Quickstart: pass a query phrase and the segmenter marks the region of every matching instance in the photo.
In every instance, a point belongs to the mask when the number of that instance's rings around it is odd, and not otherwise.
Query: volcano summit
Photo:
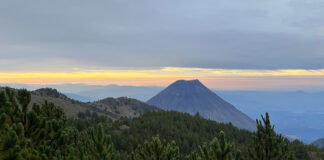
[[[243,129],[251,130],[255,130],[256,126],[255,121],[237,109],[232,105],[221,98],[215,93],[206,87],[198,80],[188,80],[190,81],[182,80],[178,80],[156,95],[146,102],[149,104],[157,106],[165,110],[173,110],[182,112],[186,112],[192,114],[196,114],[197,112],[202,116],[208,119],[214,120],[218,122],[222,122],[227,123],[231,122],[233,125]]]

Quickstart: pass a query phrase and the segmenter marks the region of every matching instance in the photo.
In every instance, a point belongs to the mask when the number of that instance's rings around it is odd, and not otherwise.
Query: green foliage
[[[10,88],[6,88],[5,91],[0,92],[0,159],[10,160],[19,159],[91,159],[101,159],[114,160],[117,154],[114,152],[110,137],[105,133],[100,125],[96,128],[85,129],[88,131],[79,132],[74,126],[69,126],[65,115],[62,109],[49,102],[45,101],[41,106],[34,104],[32,108],[28,111],[28,106],[30,102],[31,96],[27,90],[23,89],[16,92]]]
[[[181,159],[198,160],[239,160],[243,159],[274,160],[292,159],[305,160],[324,157],[324,151],[313,146],[308,146],[298,141],[290,142],[280,135],[276,134],[271,123],[267,113],[265,118],[262,115],[262,121],[257,121],[258,130],[255,134],[245,130],[241,130],[229,124],[218,123],[214,121],[204,119],[198,113],[194,116],[185,113],[181,113],[173,111],[160,111],[148,112],[139,117],[134,119],[124,118],[114,121],[106,117],[98,115],[89,111],[79,114],[78,119],[67,119],[62,109],[51,102],[46,101],[40,105],[35,104],[29,109],[31,97],[30,93],[26,89],[14,90],[10,88],[5,88],[0,94],[0,159],[9,160],[21,159],[40,160],[54,159],[55,160],[102,160],[117,160],[121,159],[140,160],[177,160]],[[250,153],[246,148],[251,148]]]
[[[228,144],[225,139],[225,134],[222,130],[220,133],[220,141],[216,138],[215,138],[208,144],[204,144],[203,146],[199,146],[197,151],[193,152],[187,156],[187,159],[190,160],[241,160],[241,155],[240,157],[241,152],[239,151],[238,151],[235,153],[233,144]],[[234,157],[233,155],[234,153]]]
[[[89,154],[90,153],[94,153],[93,155],[93,159],[111,160],[115,160],[118,159],[118,155],[114,150],[113,145],[111,141],[111,137],[105,133],[102,123],[95,127],[97,128],[92,128],[88,129],[89,138],[86,141],[85,145],[87,146]]]
[[[146,141],[143,146],[138,146],[135,152],[136,153],[132,153],[130,160],[178,160],[180,159],[179,148],[177,147],[175,142],[173,141],[170,143],[166,144],[160,141],[159,137],[153,137],[151,141],[150,142]]]
[[[129,152],[133,151],[137,146],[138,144],[142,144],[145,140],[150,139],[153,137],[158,136],[162,139],[164,139],[169,142],[174,140],[179,147],[181,157],[183,158],[205,142],[208,142],[214,138],[220,136],[217,134],[223,131],[228,134],[226,138],[230,140],[235,143],[238,148],[245,151],[246,156],[247,152],[244,148],[244,146],[250,144],[252,140],[252,133],[246,130],[241,130],[229,124],[218,123],[211,120],[207,120],[200,116],[192,116],[186,113],[181,113],[174,111],[157,111],[155,112],[149,112],[145,113],[138,118],[135,118],[129,125],[129,129],[121,131],[123,132],[116,134],[113,132],[111,133],[114,143],[117,149],[122,150]]]
[[[297,140],[294,141],[289,144],[289,147],[296,159],[300,159],[307,160],[311,159],[311,158],[308,153],[309,149],[305,148],[306,146],[301,142]]]
[[[7,115],[4,113],[3,112],[0,116],[0,128],[1,130],[4,126],[7,120]]]
[[[26,113],[27,111],[28,104],[29,104],[31,100],[31,96],[30,92],[25,89],[22,89],[18,90],[18,93],[17,98],[22,107],[22,112]]]
[[[279,135],[274,131],[274,127],[270,122],[269,114],[267,113],[266,112],[266,117],[262,116],[262,122],[261,120],[257,120],[257,132],[255,133],[254,140],[254,145],[253,149],[249,151],[251,159],[256,160],[279,160],[290,159],[291,157],[289,153],[288,147],[289,141],[281,135]]]

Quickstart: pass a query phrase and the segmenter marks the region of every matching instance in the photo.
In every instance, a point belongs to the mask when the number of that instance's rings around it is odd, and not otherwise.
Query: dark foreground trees
[[[257,130],[254,136],[253,147],[253,149],[249,150],[250,158],[254,160],[290,160],[294,159],[288,148],[289,143],[288,139],[283,137],[282,135],[278,134],[274,131],[274,127],[270,122],[269,114],[267,112],[264,118],[263,114],[262,117],[261,115],[262,120],[256,120],[257,124]]]
[[[119,159],[119,154],[115,151],[109,135],[107,135],[100,123],[87,128],[80,133],[74,126],[70,126],[67,124],[67,120],[63,111],[52,103],[46,102],[41,106],[34,104],[32,108],[28,112],[27,107],[30,102],[30,93],[25,90],[18,90],[17,92],[7,87],[5,90],[0,93],[0,159],[8,160],[21,159],[83,159],[112,160]]]
[[[197,151],[195,151],[190,154],[186,157],[189,160],[241,160],[241,152],[239,151],[235,151],[234,146],[233,144],[228,144],[225,139],[225,135],[224,132],[221,132],[220,135],[220,140],[219,140],[216,138],[215,138],[208,144],[204,144],[203,146],[199,146]]]
[[[175,142],[173,141],[170,143],[165,144],[167,143],[161,141],[159,137],[153,137],[151,141],[147,141],[142,145],[144,146],[139,145],[135,151],[135,152],[132,153],[130,157],[130,160],[179,160],[180,158],[179,147],[177,147]]]
[[[258,130],[254,133],[238,129],[228,124],[220,124],[206,120],[199,116],[191,116],[183,113],[162,111],[147,113],[140,117],[134,120],[120,121],[113,121],[105,117],[99,116],[91,116],[90,112],[79,119],[67,119],[62,109],[49,102],[45,101],[43,105],[36,105],[30,106],[31,94],[26,90],[15,90],[7,88],[0,92],[0,160],[31,159],[31,160],[44,159],[52,159],[59,160],[63,159],[100,160],[123,160],[127,159],[134,160],[177,160],[181,159],[196,160],[240,160],[244,159],[248,160],[252,159],[259,160],[282,160],[295,158],[304,160],[311,159],[310,152],[313,156],[322,151],[314,147],[309,147],[297,141],[290,142],[285,138],[275,133],[274,128],[270,123],[269,114],[257,121]],[[119,127],[126,125],[131,127],[125,129]],[[149,137],[153,137],[150,141],[146,141]],[[250,148],[249,153],[246,148]]]

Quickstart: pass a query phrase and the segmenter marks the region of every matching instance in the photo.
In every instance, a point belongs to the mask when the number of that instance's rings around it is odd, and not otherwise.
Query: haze
[[[324,11],[324,2],[316,0],[280,0],[266,1],[248,0],[244,1],[232,0],[193,1],[189,0],[171,1],[155,1],[150,0],[130,1],[122,0],[100,1],[19,1],[13,0],[0,2],[0,83],[50,84],[78,83],[102,85],[113,84],[143,86],[154,85],[165,86],[178,79],[188,79],[199,78],[209,87],[216,89],[235,90],[318,90],[324,87],[323,69],[324,65],[324,31],[323,27]]]

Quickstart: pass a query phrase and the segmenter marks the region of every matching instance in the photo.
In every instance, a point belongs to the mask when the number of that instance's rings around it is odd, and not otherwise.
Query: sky
[[[149,85],[165,86],[178,79],[199,79],[211,88],[237,90],[283,90],[324,89],[324,0],[204,0],[200,1],[192,0],[165,0],[161,1],[151,0],[97,0],[89,1],[81,0],[57,1],[43,0],[24,1],[12,0],[8,1],[0,0],[0,83],[49,84],[78,83],[106,85],[111,84],[144,86]]]

